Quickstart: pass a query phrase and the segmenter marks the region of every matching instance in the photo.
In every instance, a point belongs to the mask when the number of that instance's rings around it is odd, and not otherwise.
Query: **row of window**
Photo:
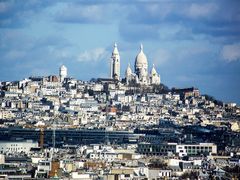
[[[151,149],[153,150],[149,149],[145,148],[147,149],[139,149],[140,152],[154,152],[152,153],[157,152],[172,152],[175,150],[169,149]]]
[[[3,150],[4,149],[11,150],[15,150],[26,149],[26,147],[20,147],[16,148],[18,147],[11,148],[7,147],[8,148],[2,148],[4,147],[0,148]]]
[[[200,146],[202,147],[198,146],[185,146],[185,149],[202,149],[209,150],[207,149],[212,150],[212,147],[208,146]]]

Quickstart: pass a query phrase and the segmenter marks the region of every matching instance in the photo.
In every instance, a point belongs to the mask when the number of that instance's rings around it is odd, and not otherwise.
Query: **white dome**
[[[126,71],[126,75],[131,75],[132,73],[132,71],[130,65],[129,63]]]
[[[151,75],[153,76],[157,75],[157,72],[155,68],[154,63],[151,71]]]
[[[60,69],[63,70],[67,70],[66,66],[62,65],[61,65]]]
[[[143,51],[143,47],[141,44],[140,49],[140,51],[138,55],[136,56],[135,61],[135,66],[136,68],[141,67],[147,67],[148,65],[147,57],[146,56]]]

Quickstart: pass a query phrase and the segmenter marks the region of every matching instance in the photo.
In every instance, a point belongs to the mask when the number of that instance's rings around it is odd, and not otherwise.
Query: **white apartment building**
[[[24,141],[0,141],[0,153],[21,153],[19,152],[29,153],[31,149],[31,148],[35,148],[38,147],[38,142],[34,142],[31,140],[26,140]]]

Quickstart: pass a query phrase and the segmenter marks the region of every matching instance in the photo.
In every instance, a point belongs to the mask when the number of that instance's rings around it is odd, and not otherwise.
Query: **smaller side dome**
[[[154,76],[158,75],[158,74],[155,68],[155,67],[154,63],[151,71],[151,75]]]
[[[62,65],[60,67],[61,70],[66,70],[67,69],[66,66]]]
[[[126,76],[128,76],[132,74],[132,71],[130,65],[129,63],[126,71]]]

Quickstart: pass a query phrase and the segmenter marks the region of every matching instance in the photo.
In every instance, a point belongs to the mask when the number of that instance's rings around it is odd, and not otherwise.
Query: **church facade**
[[[129,63],[125,73],[125,79],[127,84],[131,84],[150,85],[158,85],[162,82],[160,80],[160,76],[157,72],[155,68],[154,63],[150,72],[148,70],[148,60],[143,50],[143,46],[142,43],[140,47],[140,51],[137,55],[135,59],[134,69],[134,73],[132,70],[130,65]],[[114,48],[112,53],[111,62],[111,78],[113,79],[120,80],[120,55],[115,42]]]

